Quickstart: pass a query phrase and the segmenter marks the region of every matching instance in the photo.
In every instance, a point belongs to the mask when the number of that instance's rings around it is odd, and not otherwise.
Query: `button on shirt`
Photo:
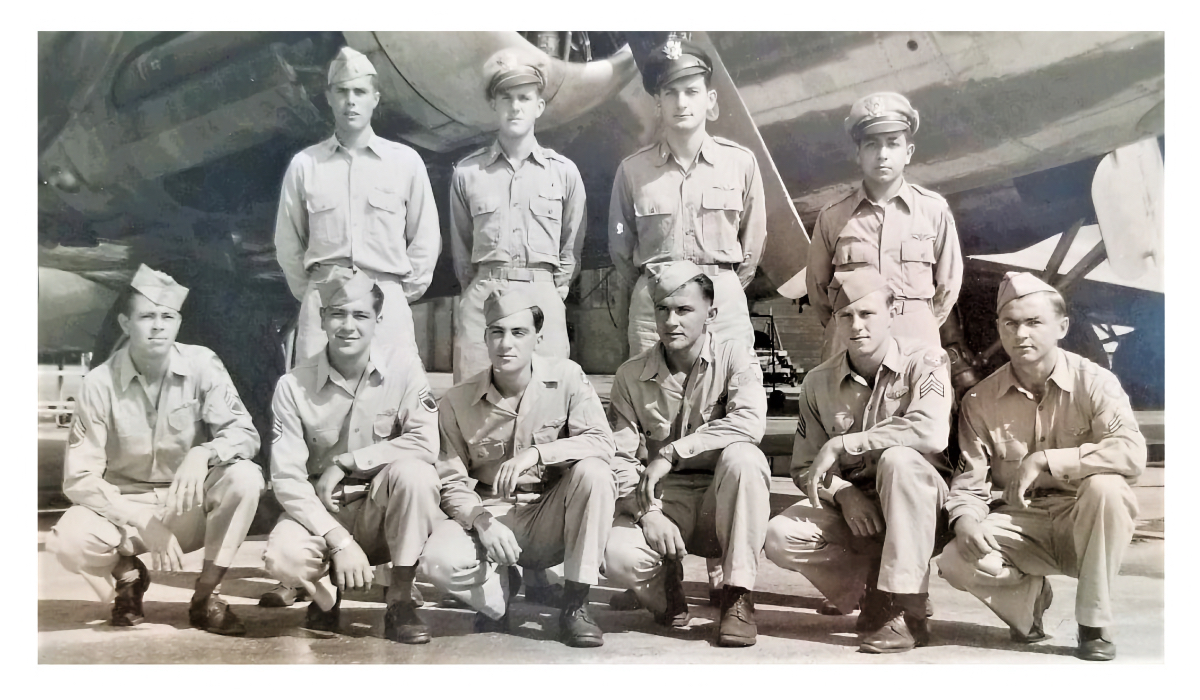
[[[622,161],[615,176],[609,211],[609,252],[615,268],[632,285],[645,264],[684,260],[700,264],[729,264],[735,266],[743,288],[751,282],[760,261],[767,233],[765,203],[762,180],[754,153],[726,139],[710,136],[703,143],[695,162],[687,170],[675,159],[665,141],[647,147]]]
[[[252,458],[261,446],[259,437],[224,366],[209,348],[178,343],[173,345],[157,402],[147,394],[147,380],[135,369],[126,346],[85,377],[68,443],[64,468],[64,492],[73,503],[88,507],[117,524],[127,524],[140,510],[129,507],[121,495],[144,493],[169,486],[185,456],[194,447],[202,445],[215,452],[214,467]]]
[[[342,147],[335,136],[296,154],[285,173],[276,222],[275,239],[277,258],[293,295],[299,300],[305,293],[308,281],[307,270],[316,263],[348,262],[362,269],[398,276],[409,303],[421,298],[430,283],[442,244],[437,213],[427,172],[419,155],[407,146],[380,138],[372,133],[366,147],[354,153]]]
[[[905,351],[893,337],[872,384],[853,370],[845,350],[816,367],[805,376],[799,399],[799,412],[791,465],[792,479],[803,489],[807,487],[808,470],[820,449],[832,438],[843,436],[846,452],[833,469],[829,488],[819,487],[817,497],[832,503],[837,492],[851,484],[870,494],[874,493],[878,454],[887,448],[899,446],[909,447],[921,453],[936,468],[948,476],[949,466],[943,453],[948,443],[953,397],[948,369],[948,358],[943,350],[922,347]]]
[[[945,321],[959,294],[962,279],[963,265],[959,239],[952,216],[944,198],[930,190],[905,182],[894,197],[883,203],[871,202],[862,183],[847,197],[823,209],[818,216],[808,254],[807,287],[812,304],[823,326],[827,325],[832,317],[833,275],[835,271],[847,271],[868,265],[877,269],[899,299],[929,300],[934,318],[939,325]]]
[[[1022,459],[1028,454],[1044,450],[1049,464],[1049,473],[1040,474],[1032,487],[1070,493],[1076,492],[1082,479],[1094,474],[1120,474],[1132,485],[1146,466],[1146,442],[1138,426],[1128,398],[1114,374],[1096,364],[1073,353],[1061,350],[1040,402],[1017,382],[1010,362],[970,390],[963,401],[959,425],[960,459],[954,474],[946,507],[951,521],[969,513],[981,522],[988,513],[992,489],[1002,490],[1012,481]]]
[[[555,284],[561,296],[565,296],[575,272],[584,241],[586,206],[583,182],[575,164],[555,151],[535,145],[530,155],[515,169],[496,141],[491,146],[473,153],[458,164],[453,175],[450,199],[451,248],[456,276],[464,289],[474,280],[477,264],[493,262],[523,268],[533,263],[553,266]]]
[[[537,473],[542,483],[550,483],[562,474],[553,468],[568,468],[579,460],[594,457],[610,463],[614,453],[612,434],[599,397],[579,366],[570,360],[547,358],[534,355],[531,379],[514,413],[493,384],[489,370],[453,387],[441,400],[439,421],[441,440],[439,470],[454,471],[465,470],[469,478],[491,486],[502,464],[532,446],[539,454]],[[469,529],[477,511],[469,508],[447,513]],[[443,461],[454,465],[442,467]]]
[[[348,474],[349,478],[370,479],[389,463],[404,457],[434,464],[438,448],[437,408],[419,360],[410,354],[374,345],[362,380],[344,377],[329,363],[326,352],[320,353],[311,364],[298,366],[278,381],[273,402],[274,419],[271,456],[271,479],[276,496],[286,512],[315,535],[323,536],[339,525],[318,498],[311,480],[315,480],[340,454],[351,453],[355,466]]]

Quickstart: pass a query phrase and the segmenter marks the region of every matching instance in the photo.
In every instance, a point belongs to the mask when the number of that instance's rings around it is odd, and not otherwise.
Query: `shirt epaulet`
[[[858,192],[858,188],[854,187],[842,197],[831,201],[822,206],[818,213],[819,216],[828,210],[848,200]]]
[[[909,183],[911,188],[916,192],[920,194],[931,198],[942,203],[946,202],[945,198],[941,195],[934,191],[919,185],[913,183]]]
[[[717,136],[712,137],[716,143],[743,151],[754,157],[754,153],[747,147],[723,137]]]
[[[463,165],[468,161],[473,158],[484,155],[488,152],[489,148],[485,146],[478,149],[470,153],[458,161],[455,165],[456,168]]]
[[[653,142],[636,151],[622,160],[622,164],[635,158],[644,153],[657,148],[659,144],[658,142]]]

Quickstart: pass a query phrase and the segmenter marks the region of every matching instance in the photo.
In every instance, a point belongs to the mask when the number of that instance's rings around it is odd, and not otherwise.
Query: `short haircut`
[[[914,143],[911,128],[906,128],[897,132],[882,132],[885,133],[904,133],[906,146]],[[868,135],[864,134],[860,134],[854,141],[856,146],[860,146],[863,140]]]
[[[533,316],[535,332],[541,332],[544,322],[544,313],[540,307],[534,304],[533,306],[529,307]]]
[[[380,287],[376,284],[373,284],[371,291],[374,312],[378,315],[382,313],[384,301],[384,294]]]
[[[1064,318],[1068,317],[1067,305],[1063,296],[1058,291],[1047,291],[1042,293],[1049,295],[1052,306],[1060,318]]]
[[[126,287],[118,296],[114,304],[119,313],[124,315],[128,318],[132,317],[133,310],[132,308],[134,300],[139,297],[150,299],[131,287]],[[181,312],[175,311],[176,315]]]
[[[699,286],[703,297],[711,306],[715,299],[714,285],[711,279],[708,275],[702,273],[688,281],[689,284],[694,282]]]

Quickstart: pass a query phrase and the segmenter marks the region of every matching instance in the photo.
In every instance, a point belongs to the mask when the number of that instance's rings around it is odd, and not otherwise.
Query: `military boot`
[[[927,607],[927,594],[890,594],[892,601],[890,617],[881,628],[863,638],[860,644],[859,650],[868,653],[900,653],[928,644],[929,636],[926,619]]]
[[[747,647],[756,644],[757,627],[754,618],[752,591],[744,588],[725,585],[719,625],[718,645],[725,647]]]
[[[136,556],[121,556],[113,571],[116,595],[111,613],[111,625],[118,627],[134,626],[144,621],[143,598],[150,581],[149,573],[145,566]]]
[[[572,647],[589,648],[603,646],[602,630],[590,617],[586,601],[590,591],[590,585],[567,580],[563,593],[563,605],[559,618],[559,638],[565,644]]]
[[[340,604],[342,600],[342,591],[337,590],[334,604],[328,611],[322,610],[316,601],[310,602],[302,628],[320,637],[331,637],[338,631],[340,624]]]
[[[384,637],[392,641],[405,644],[421,644],[428,643],[431,639],[430,630],[417,613],[417,606],[415,602],[410,600],[406,600],[389,603],[385,614]]]
[[[690,618],[690,614],[682,586],[684,574],[681,559],[664,559],[661,574],[664,586],[666,605],[665,611],[654,615],[655,622],[663,626],[681,628],[686,626]]]
[[[243,636],[246,632],[246,628],[240,619],[232,612],[227,603],[215,593],[199,600],[193,600],[188,608],[189,623],[194,627],[211,633],[228,636]]]

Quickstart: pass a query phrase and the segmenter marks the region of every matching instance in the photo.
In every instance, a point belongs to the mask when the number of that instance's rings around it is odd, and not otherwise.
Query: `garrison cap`
[[[841,284],[832,302],[832,308],[835,312],[877,291],[887,291],[889,286],[886,280],[872,267],[865,266],[846,272],[835,273],[835,279]]]
[[[333,85],[369,75],[376,75],[376,69],[368,58],[360,52],[345,45],[340,50],[335,58],[330,64],[327,81],[329,85]]]
[[[1004,306],[1015,299],[1031,294],[1041,292],[1051,292],[1058,294],[1057,289],[1030,273],[1010,271],[1005,274],[999,287],[996,310],[998,314]]]
[[[530,84],[537,84],[540,90],[545,90],[550,65],[547,60],[537,59],[506,49],[495,53],[484,65],[483,73],[487,83],[487,98],[493,98],[499,91]]]
[[[152,269],[142,263],[129,283],[132,288],[156,304],[170,308],[176,311],[180,310],[189,290],[176,282],[172,277],[166,274]]]
[[[664,44],[654,49],[646,61],[642,71],[643,87],[649,94],[655,94],[664,86],[677,79],[700,74],[711,75],[713,62],[703,48],[689,40],[669,39]]]
[[[904,96],[894,92],[881,92],[868,95],[856,101],[851,107],[850,114],[844,121],[845,129],[856,143],[865,135],[906,130],[914,134],[918,131],[919,115]]]
[[[350,303],[369,293],[374,286],[374,281],[364,273],[350,268],[338,266],[334,268],[325,279],[316,284],[322,307],[338,306]]]
[[[497,290],[492,292],[484,302],[484,317],[486,325],[490,325],[498,320],[526,309],[536,306],[535,300],[519,288],[512,288],[505,290]]]
[[[653,299],[656,304],[669,296],[693,279],[704,274],[698,266],[689,260],[671,262],[663,265],[654,276],[652,281],[653,285],[652,294]]]

